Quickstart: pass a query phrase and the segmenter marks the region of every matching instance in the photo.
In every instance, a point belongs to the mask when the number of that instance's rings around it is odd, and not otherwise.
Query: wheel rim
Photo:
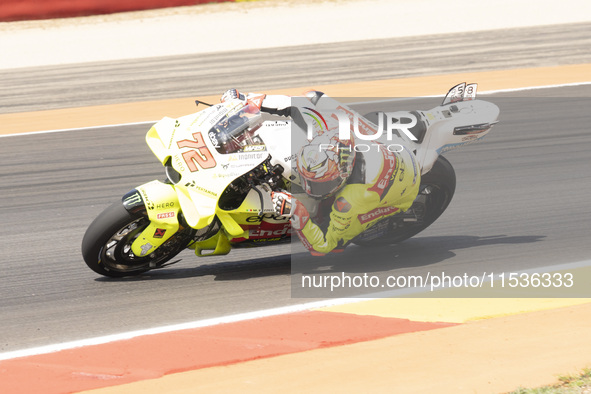
[[[132,244],[147,226],[151,223],[147,218],[142,217],[127,224],[120,229],[112,236],[105,243],[99,252],[99,263],[103,265],[106,270],[118,272],[131,272],[144,271],[160,267],[187,244],[182,241],[188,241],[190,237],[187,231],[181,230],[174,235],[162,245],[154,252],[147,256],[139,257],[134,254],[131,249]]]

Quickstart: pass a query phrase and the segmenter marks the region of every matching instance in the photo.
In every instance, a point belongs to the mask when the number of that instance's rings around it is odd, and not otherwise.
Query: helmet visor
[[[305,192],[312,197],[316,197],[320,198],[328,196],[337,191],[341,186],[344,182],[344,179],[338,177],[332,180],[322,181],[315,181],[307,179],[302,177],[302,181],[304,188]]]

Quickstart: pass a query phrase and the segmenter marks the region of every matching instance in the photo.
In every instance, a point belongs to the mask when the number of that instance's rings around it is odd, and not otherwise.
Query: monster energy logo
[[[137,192],[126,198],[123,202],[126,205],[133,205],[137,204],[142,203],[142,199],[140,195]]]

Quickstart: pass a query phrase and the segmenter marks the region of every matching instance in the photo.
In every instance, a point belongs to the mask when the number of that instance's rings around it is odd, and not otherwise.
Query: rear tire
[[[406,212],[400,215],[396,215],[384,220],[389,221],[387,233],[374,239],[364,239],[364,233],[352,242],[361,246],[380,246],[399,243],[419,233],[431,225],[445,210],[451,201],[455,191],[456,183],[456,179],[455,172],[450,162],[444,156],[439,156],[432,168],[428,173],[422,176],[420,190],[418,195],[410,209]],[[416,219],[416,223],[408,220],[412,220]]]
[[[82,254],[85,262],[94,272],[110,277],[122,277],[140,274],[154,268],[158,268],[175,256],[190,243],[194,230],[188,227],[182,228],[154,252],[146,257],[137,257],[131,250],[131,244],[147,226],[150,222],[145,212],[129,213],[121,203],[116,203],[105,209],[90,225],[85,234],[82,243]]]

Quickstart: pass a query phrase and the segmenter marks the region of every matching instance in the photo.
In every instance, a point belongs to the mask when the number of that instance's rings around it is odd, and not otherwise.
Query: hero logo
[[[259,227],[254,229],[249,230],[249,239],[256,238],[261,238],[278,237],[286,235],[291,234],[291,224],[287,223],[279,226],[270,225],[272,226],[265,226],[268,228],[263,228]]]
[[[176,212],[167,212],[165,213],[161,213],[157,214],[157,219],[161,219],[172,218],[176,216],[175,213]]]
[[[392,207],[381,207],[373,210],[367,213],[359,215],[358,218],[360,223],[363,224],[395,212],[398,211],[398,208]]]

